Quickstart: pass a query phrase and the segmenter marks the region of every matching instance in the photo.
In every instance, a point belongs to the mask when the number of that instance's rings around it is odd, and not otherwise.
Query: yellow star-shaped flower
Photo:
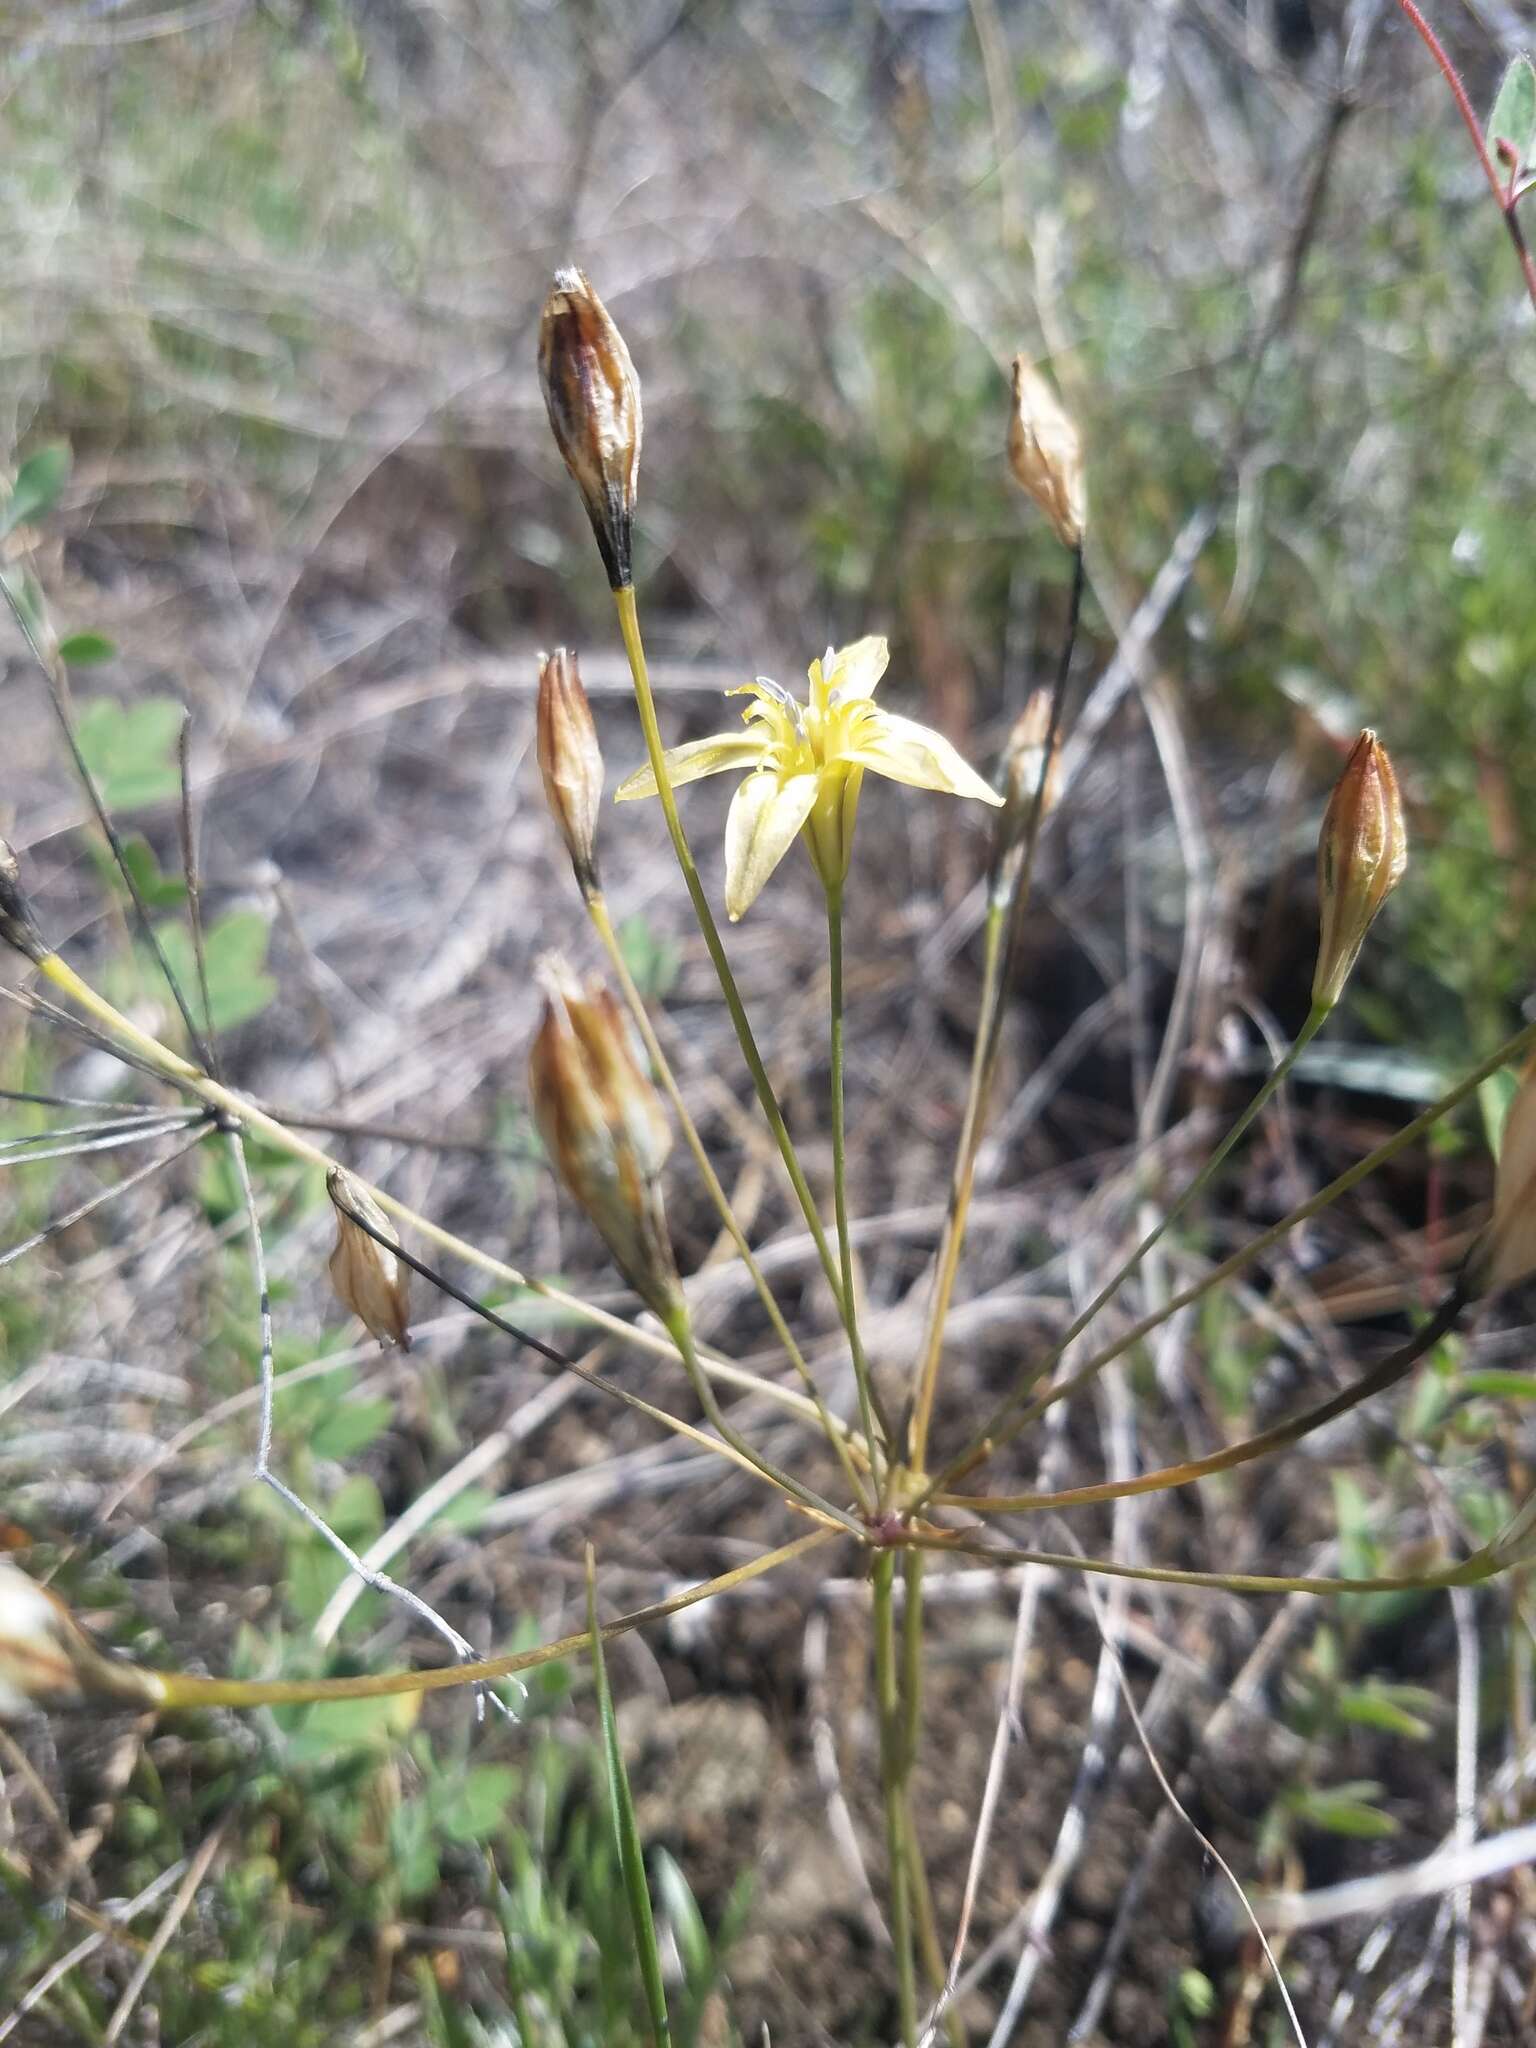
[[[890,657],[886,638],[872,635],[810,663],[810,699],[803,704],[766,676],[728,693],[754,699],[743,715],[746,732],[716,735],[671,749],[663,757],[673,786],[738,768],[749,771],[732,801],[726,828],[726,909],[732,921],[741,918],[798,835],[803,835],[813,864],[827,888],[840,886],[848,869],[857,804],[865,768],[903,784],[971,798],[996,806],[1003,800],[941,735],[910,719],[879,709],[872,698]],[[619,802],[658,794],[655,776],[648,766],[626,780],[615,793]]]

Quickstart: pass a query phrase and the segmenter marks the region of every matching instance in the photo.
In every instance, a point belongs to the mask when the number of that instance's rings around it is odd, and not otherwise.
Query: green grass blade
[[[586,1561],[588,1618],[606,1774],[625,1891],[646,1998],[652,2036],[657,2048],[669,2048],[672,2038],[666,2005],[661,1963],[640,1838],[627,1775],[620,1750],[596,1607],[594,1555],[589,1545]]]

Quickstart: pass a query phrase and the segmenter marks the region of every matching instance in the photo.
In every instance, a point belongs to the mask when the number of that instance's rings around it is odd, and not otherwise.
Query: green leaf
[[[67,443],[50,443],[38,450],[21,466],[4,507],[0,509],[0,538],[21,525],[35,520],[48,512],[56,502],[69,475],[72,458]]]
[[[270,929],[265,918],[255,910],[228,911],[206,928],[205,951],[211,1015],[209,1021],[215,1035],[250,1020],[267,1008],[277,994],[277,983],[264,969]],[[197,1011],[196,961],[189,931],[180,922],[157,926],[157,934],[172,972]]]
[[[1360,1840],[1383,1839],[1398,1833],[1398,1822],[1373,1803],[1381,1788],[1373,1782],[1363,1781],[1328,1789],[1302,1789],[1287,1800],[1294,1812],[1307,1824],[1321,1831]]]
[[[657,1887],[661,1907],[670,1923],[687,1982],[695,1997],[708,1987],[714,1973],[714,1953],[705,1922],[687,1879],[674,1858],[665,1849],[657,1849],[654,1858]]]
[[[144,903],[151,909],[162,909],[180,906],[186,899],[186,886],[180,876],[163,874],[152,848],[142,836],[134,835],[122,842],[124,862]],[[89,843],[93,859],[110,887],[118,882],[117,868],[109,850],[93,838]]]
[[[1477,1098],[1482,1117],[1489,1150],[1495,1160],[1499,1157],[1506,1120],[1519,1085],[1519,1076],[1514,1068],[1502,1068],[1487,1077],[1478,1085]]]
[[[82,631],[68,637],[59,644],[58,653],[67,666],[76,667],[98,665],[115,658],[117,651],[116,643],[103,634],[93,631]]]
[[[589,1545],[586,1558],[588,1619],[609,1799],[624,1886],[655,2048],[668,2048],[671,2037],[664,1992],[661,1963],[640,1838],[627,1774],[622,1758],[604,1658],[602,1634],[597,1621],[594,1554]]]
[[[436,1826],[448,1840],[461,1843],[483,1842],[505,1826],[520,1783],[518,1773],[509,1766],[487,1765],[470,1768],[454,1781],[434,1786],[431,1803]]]
[[[1341,1719],[1353,1725],[1367,1727],[1413,1740],[1423,1740],[1432,1733],[1431,1724],[1396,1697],[1392,1688],[1367,1685],[1345,1689],[1339,1694],[1337,1703]]]
[[[1536,1398],[1536,1375],[1505,1369],[1484,1369],[1464,1373],[1458,1380],[1458,1390],[1470,1396],[1484,1396],[1496,1398],[1527,1399]]]
[[[1505,72],[1487,124],[1487,144],[1504,172],[1518,171],[1530,164],[1536,151],[1536,69],[1527,55],[1514,57]],[[1509,160],[1502,160],[1497,146],[1502,142],[1508,146]]]
[[[355,1453],[374,1441],[389,1424],[393,1411],[393,1403],[387,1399],[347,1402],[336,1405],[308,1438],[310,1451],[318,1458],[339,1460]]]
[[[179,790],[178,743],[184,707],[172,698],[150,697],[128,705],[108,696],[88,703],[78,718],[77,737],[80,750],[109,810],[126,811],[167,800]]]

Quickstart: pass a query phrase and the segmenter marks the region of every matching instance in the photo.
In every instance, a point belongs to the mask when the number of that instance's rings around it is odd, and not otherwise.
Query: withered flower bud
[[[602,797],[604,769],[592,715],[574,654],[561,647],[551,656],[541,654],[537,714],[537,755],[548,805],[567,846],[575,876],[584,897],[590,899],[600,889],[595,845],[597,820]]]
[[[681,1294],[665,1218],[660,1177],[671,1142],[670,1127],[655,1088],[643,1068],[627,1019],[611,993],[594,979],[584,989],[561,959],[551,956],[540,967],[546,998],[543,1018],[530,1054],[530,1088],[537,1122],[552,1164],[603,1238],[620,1269],[647,1305],[665,1320],[680,1306]]]
[[[338,1297],[380,1343],[409,1351],[409,1270],[392,1250],[399,1240],[393,1225],[372,1198],[340,1167],[328,1172],[326,1186],[336,1215],[338,1236],[327,1267]],[[387,1241],[381,1244],[347,1211],[353,1211]]]
[[[1466,1283],[1473,1294],[1491,1293],[1520,1282],[1536,1271],[1536,1061],[1534,1057],[1525,1067],[1505,1120],[1500,1144],[1492,1220],[1469,1251],[1465,1268]]]
[[[1406,826],[1396,776],[1387,753],[1370,729],[1361,732],[1330,799],[1321,828],[1318,859],[1320,918],[1319,952],[1312,993],[1314,1004],[1330,1008],[1336,1003],[1376,915],[1404,872],[1407,858]]]
[[[160,1704],[164,1694],[154,1674],[114,1661],[96,1649],[59,1600],[6,1559],[0,1558],[0,1721],[34,1709],[76,1706],[92,1700],[111,1700],[143,1705]]]
[[[1014,478],[1050,521],[1063,544],[1073,550],[1082,544],[1086,521],[1086,479],[1078,429],[1048,382],[1022,353],[1014,358],[1012,369],[1013,400],[1008,433],[1008,458]]]
[[[642,431],[640,384],[622,336],[583,273],[569,267],[558,271],[542,315],[539,342],[540,379],[551,425],[558,448],[583,497],[612,589],[619,590],[632,582],[631,545]]]
[[[18,950],[35,963],[47,956],[48,949],[35,922],[28,902],[20,886],[18,861],[10,846],[0,839],[0,940]]]

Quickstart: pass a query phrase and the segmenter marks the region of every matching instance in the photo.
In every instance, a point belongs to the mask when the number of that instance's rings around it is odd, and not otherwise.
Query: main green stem
[[[876,1554],[872,1569],[875,1683],[887,1849],[890,1922],[896,1965],[902,2048],[917,2048],[918,2014],[907,1835],[905,1742],[893,1593],[895,1557],[889,1549]]]
[[[862,1428],[871,1451],[876,1442],[875,1425],[876,1394],[859,1332],[846,1182],[844,994],[841,885],[827,884],[826,889],[830,987],[830,1101],[832,1125],[834,1201],[845,1322],[856,1383]]]

